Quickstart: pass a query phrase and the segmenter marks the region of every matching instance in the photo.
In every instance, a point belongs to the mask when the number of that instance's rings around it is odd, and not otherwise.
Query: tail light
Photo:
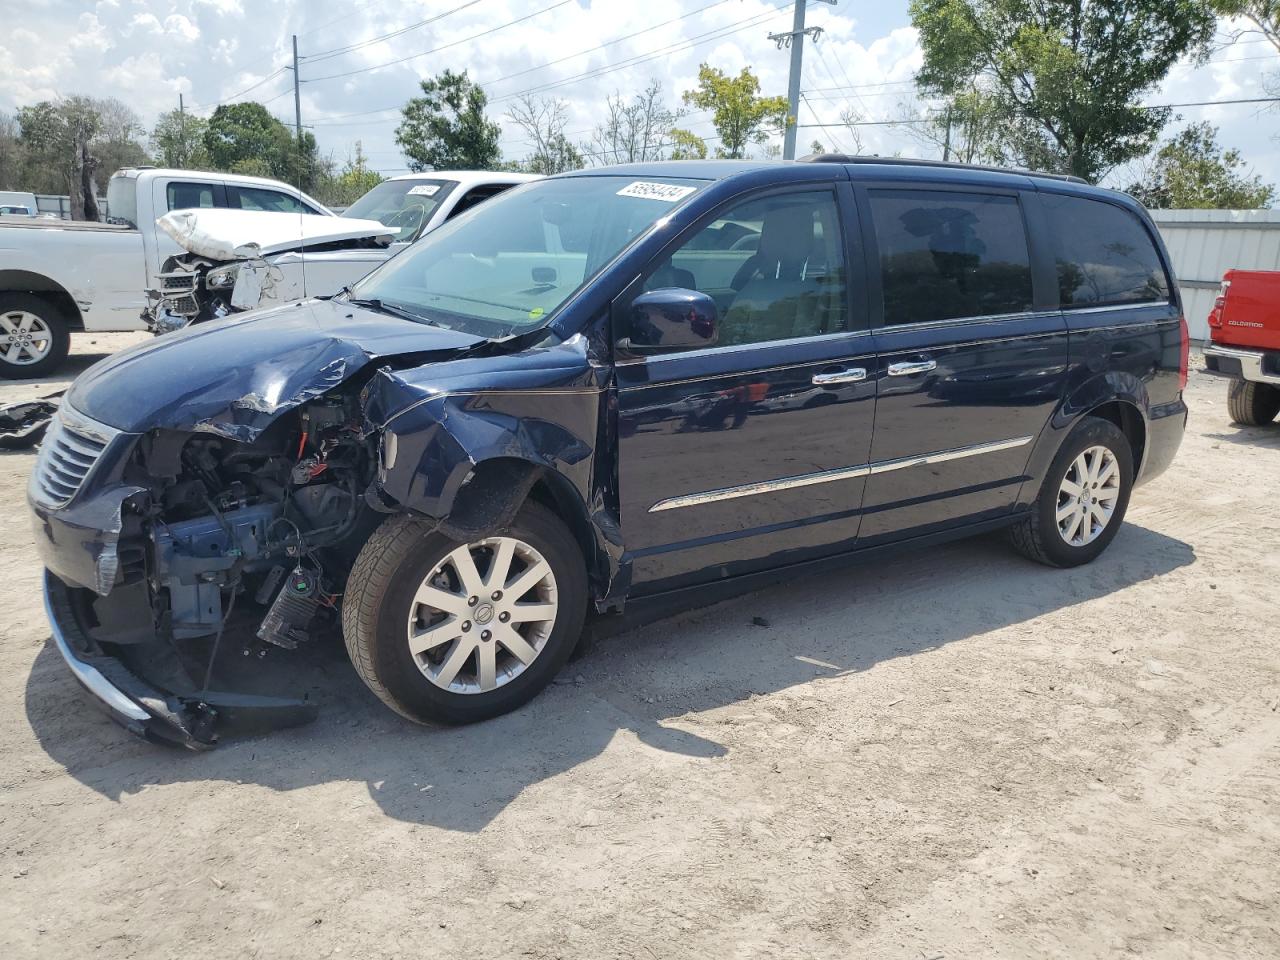
[[[1224,280],[1221,285],[1219,293],[1215,299],[1214,305],[1208,317],[1208,323],[1211,328],[1219,328],[1223,325],[1224,319],[1223,314],[1226,302],[1227,293],[1230,286],[1230,281]]]
[[[1189,375],[1189,362],[1190,344],[1189,329],[1185,316],[1179,317],[1180,334],[1179,390],[1184,390],[1187,386]]]

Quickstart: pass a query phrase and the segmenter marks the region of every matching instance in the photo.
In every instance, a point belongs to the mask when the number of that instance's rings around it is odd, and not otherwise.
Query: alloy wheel
[[[48,324],[36,314],[16,309],[0,315],[0,353],[6,363],[25,366],[37,363],[47,357],[53,346],[54,339]]]
[[[446,555],[425,578],[411,602],[406,639],[417,667],[433,685],[453,693],[470,694],[486,693],[507,684],[528,669],[544,648],[555,624],[558,605],[557,581],[549,563],[534,547],[514,537],[494,537],[459,546]]]
[[[1081,547],[1093,542],[1108,526],[1119,500],[1121,476],[1118,462],[1113,452],[1105,446],[1095,445],[1084,450],[1072,461],[1060,485],[1055,516],[1060,537],[1070,546]]]

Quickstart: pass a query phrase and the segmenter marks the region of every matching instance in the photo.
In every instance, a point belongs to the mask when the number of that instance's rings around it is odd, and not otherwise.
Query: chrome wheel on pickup
[[[587,582],[584,558],[574,536],[556,515],[538,503],[526,503],[503,533],[461,543],[443,536],[424,521],[406,516],[388,518],[361,550],[348,578],[342,603],[343,634],[354,667],[372,691],[401,715],[416,721],[471,722],[505,713],[524,703],[550,682],[577,645],[586,612]]]
[[[1134,476],[1134,455],[1130,440],[1116,424],[1100,418],[1085,417],[1072,429],[1049,467],[1037,498],[1026,517],[1010,529],[1013,545],[1028,557],[1051,566],[1071,567],[1092,561],[1108,546],[1124,520]]]
[[[40,377],[56,368],[65,358],[69,350],[70,340],[67,324],[56,308],[48,301],[38,296],[17,293],[0,295],[0,376],[9,379],[31,379]]]

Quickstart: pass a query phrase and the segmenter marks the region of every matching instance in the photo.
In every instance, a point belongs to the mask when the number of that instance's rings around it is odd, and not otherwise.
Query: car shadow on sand
[[[262,670],[281,672],[281,693],[307,689],[321,704],[320,720],[309,726],[222,745],[211,753],[193,754],[136,741],[98,713],[66,670],[51,642],[41,651],[28,681],[25,704],[32,728],[49,756],[83,784],[113,800],[153,785],[192,781],[253,783],[283,792],[335,781],[365,781],[372,798],[389,817],[460,831],[479,831],[526,789],[599,756],[621,731],[629,731],[647,746],[704,761],[727,754],[722,744],[667,725],[757,694],[766,694],[834,675],[857,674],[880,662],[941,647],[1112,594],[1190,564],[1196,559],[1191,545],[1129,524],[1098,562],[1071,571],[1054,570],[1023,560],[994,535],[930,549],[875,564],[846,564],[609,637],[567,668],[559,681],[523,709],[491,721],[463,728],[417,727],[392,714],[360,685],[338,641],[319,644],[305,657],[294,654],[263,661]],[[946,616],[911,617],[912,611],[946,611]],[[831,617],[833,605],[848,614]]]

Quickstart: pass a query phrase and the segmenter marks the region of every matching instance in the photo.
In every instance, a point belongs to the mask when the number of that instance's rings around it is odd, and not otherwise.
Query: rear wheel
[[[70,334],[67,321],[51,302],[35,295],[22,293],[0,294],[0,377],[7,379],[32,379],[41,377],[55,370],[66,358],[70,345]]]
[[[1273,385],[1244,380],[1234,380],[1230,383],[1228,395],[1228,409],[1231,420],[1240,425],[1257,426],[1271,423],[1280,411],[1280,389]]]
[[[1116,534],[1126,512],[1134,474],[1133,452],[1127,436],[1111,422],[1087,416],[1071,431],[1051,465],[1030,515],[1011,529],[1011,538],[1016,548],[1030,558],[1050,566],[1069,567],[1091,562],[1107,547]]]
[[[457,543],[434,531],[424,522],[400,516],[385,521],[359,553],[347,583],[343,606],[343,632],[351,659],[362,679],[391,709],[412,720],[463,723],[494,717],[522,705],[547,685],[571,654],[583,627],[587,595],[585,564],[573,535],[554,514],[537,504],[526,504],[506,532],[469,543]]]

